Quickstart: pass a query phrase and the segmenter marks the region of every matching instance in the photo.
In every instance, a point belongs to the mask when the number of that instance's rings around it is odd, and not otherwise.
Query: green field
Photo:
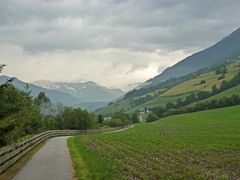
[[[189,104],[189,105],[186,106],[190,107],[188,106],[193,106],[197,104],[198,103],[200,103],[213,100],[220,99],[226,97],[231,97],[233,95],[240,95],[240,85],[239,85],[237,86],[236,86],[232,88],[226,90],[220,93],[215,95],[203,100]]]
[[[220,85],[223,80],[228,81],[230,80],[236,75],[240,68],[239,65],[239,61],[237,61],[233,63],[228,65],[227,68],[227,72],[224,79],[218,80],[218,78],[220,75],[215,73],[215,71],[203,74],[192,79],[184,82],[172,88],[163,94],[162,96],[170,96],[187,93],[195,91],[211,91],[212,89],[212,87],[215,83],[218,87]],[[203,84],[200,84],[200,82],[203,80],[207,81]]]
[[[168,117],[153,123],[147,124],[144,123],[136,125],[135,127],[125,131],[105,134],[85,135],[77,137],[71,137],[68,141],[73,162],[78,178],[84,175],[85,179],[93,179],[97,177],[111,179],[132,179],[136,178],[143,179],[240,179],[240,106],[231,107],[187,114]]]

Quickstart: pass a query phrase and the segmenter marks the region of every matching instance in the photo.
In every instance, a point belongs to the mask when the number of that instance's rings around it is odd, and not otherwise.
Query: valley
[[[240,30],[237,20],[240,4],[236,1],[230,2],[224,0],[218,3],[206,1],[110,1],[31,1],[25,2],[4,0],[0,7],[2,13],[0,27],[0,180],[32,180],[116,180],[201,179],[213,179],[240,180]]]

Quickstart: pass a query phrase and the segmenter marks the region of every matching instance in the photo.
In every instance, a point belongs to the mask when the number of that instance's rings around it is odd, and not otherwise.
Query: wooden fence
[[[73,136],[83,134],[92,133],[96,133],[112,131],[117,130],[122,128],[108,128],[110,129],[94,130],[53,130],[44,132],[33,137],[25,141],[14,144],[0,148],[0,174],[4,172],[4,171],[15,163],[28,152],[34,147],[45,140],[52,137],[63,136]]]

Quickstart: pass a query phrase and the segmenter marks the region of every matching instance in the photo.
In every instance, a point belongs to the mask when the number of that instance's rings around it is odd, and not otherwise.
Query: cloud
[[[91,80],[107,86],[122,87],[129,83],[141,82],[156,75],[166,68],[190,54],[213,44],[239,27],[240,1],[236,0],[220,0],[216,1],[202,0],[148,0],[91,0],[87,1],[83,0],[2,0],[0,8],[0,59],[9,66],[5,72],[28,81],[40,79],[46,79],[64,81],[75,81],[79,79]]]
[[[149,52],[135,52],[128,50],[110,48],[102,50],[78,50],[67,52],[62,51],[44,52],[32,54],[33,53],[26,53],[20,46],[12,45],[0,46],[0,57],[3,61],[2,62],[8,65],[4,72],[5,74],[15,76],[19,78],[30,82],[41,79],[50,79],[54,81],[74,81],[76,82],[83,79],[97,82],[108,87],[113,87],[122,88],[134,82],[142,82],[158,74],[159,67],[166,68],[169,64],[174,64],[181,58],[185,57],[186,53],[183,51],[177,51],[169,53]]]
[[[186,1],[175,0],[171,1],[161,0],[143,1],[97,1],[95,0],[91,1],[64,0],[60,1],[26,0],[22,1],[16,0],[3,0],[0,10],[0,41],[6,43],[18,44],[24,48],[24,50],[32,52],[36,51],[63,50],[69,50],[88,49],[92,50],[108,48],[113,48],[130,49],[134,51],[154,51],[158,48],[175,50],[192,48],[199,49],[203,48],[220,39],[238,27],[239,23],[238,18],[231,18],[240,16],[240,1],[236,0],[219,0],[218,2],[205,0],[201,1],[196,0]]]

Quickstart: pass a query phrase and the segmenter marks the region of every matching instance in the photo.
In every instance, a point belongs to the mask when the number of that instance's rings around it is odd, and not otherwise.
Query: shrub
[[[199,84],[202,85],[200,84],[205,84],[206,82],[206,80],[201,80]]]
[[[155,114],[151,113],[149,113],[146,118],[146,122],[153,122],[157,120],[158,120],[158,118]]]
[[[119,119],[115,119],[111,118],[111,119],[104,120],[104,125],[111,127],[119,127],[124,126],[124,123]]]

